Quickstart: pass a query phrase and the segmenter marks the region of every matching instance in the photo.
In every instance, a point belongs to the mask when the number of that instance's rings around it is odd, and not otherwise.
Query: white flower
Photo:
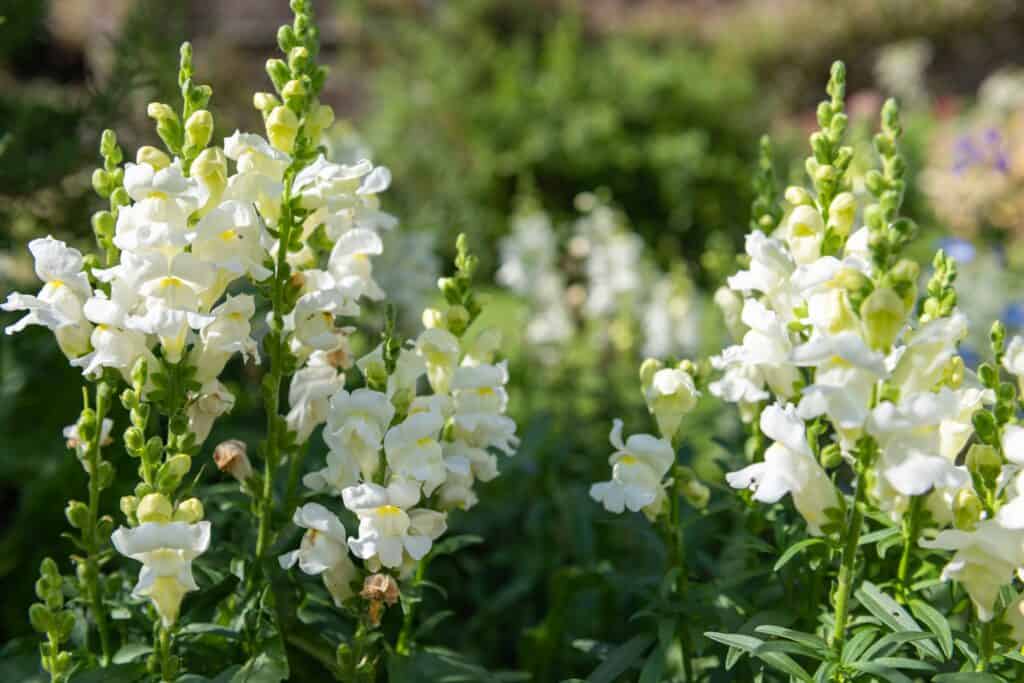
[[[411,414],[401,423],[389,429],[384,439],[384,447],[388,464],[394,475],[422,483],[424,495],[429,495],[445,481],[446,471],[442,448],[438,440],[440,431],[444,423],[444,418],[438,413],[430,411]]]
[[[291,315],[293,322],[296,340],[313,349],[330,350],[338,347],[346,335],[346,330],[335,325],[336,316],[351,316],[358,315],[359,309],[347,292],[333,288],[318,289],[302,295],[297,302]]]
[[[83,368],[83,375],[92,376],[102,368],[107,367],[118,369],[127,380],[138,358],[146,358],[150,368],[157,367],[158,363],[146,344],[145,334],[139,332],[120,329],[103,324],[99,324],[94,328],[90,339],[93,351],[71,361],[71,365]]]
[[[878,377],[872,373],[845,360],[837,355],[819,364],[815,372],[815,382],[803,390],[797,413],[801,419],[808,420],[823,415],[827,415],[835,427],[849,437],[853,437],[853,431],[862,427],[870,412],[870,403]]]
[[[382,300],[385,295],[373,278],[370,256],[382,254],[383,246],[380,236],[370,230],[357,228],[344,233],[336,242],[329,257],[327,269],[336,278],[340,285],[355,292],[356,297],[365,296],[373,300]]]
[[[394,479],[386,488],[376,484],[366,483],[343,490],[342,495],[345,506],[356,514],[360,521],[358,538],[348,539],[349,547],[356,556],[369,562],[371,570],[380,565],[390,568],[397,568],[401,566],[406,555],[413,560],[419,561],[429,552],[433,541],[445,532],[446,526],[446,517],[444,513],[423,509],[410,509],[419,501],[419,485]]]
[[[199,311],[202,297],[213,284],[215,277],[214,269],[208,264],[201,261],[193,254],[183,252],[170,257],[156,255],[146,258],[143,272],[140,278],[139,295],[161,300],[167,308],[185,311]]]
[[[450,332],[441,328],[430,328],[422,332],[416,342],[416,351],[424,359],[427,374],[431,387],[435,393],[448,393],[457,362],[460,348],[458,339]]]
[[[800,378],[799,372],[791,360],[792,347],[786,327],[777,314],[755,299],[748,299],[744,304],[742,318],[748,329],[741,344],[727,348],[721,356],[711,359],[716,368],[727,370],[738,365],[747,366],[751,373],[743,375],[759,388],[767,383],[775,394],[783,398],[791,396]],[[720,386],[715,390],[734,395],[748,396],[754,394],[749,387],[743,386],[738,387]],[[739,377],[733,374],[732,379]]]
[[[1009,342],[1006,347],[1002,362],[1003,367],[1009,372],[1020,379],[1024,379],[1024,338],[1019,335],[1015,335]]]
[[[330,448],[355,462],[366,478],[371,478],[379,466],[379,455],[384,436],[395,414],[395,409],[385,394],[364,388],[349,393],[343,389],[331,396],[323,438]]]
[[[35,261],[35,273],[44,284],[37,297],[13,292],[0,307],[4,311],[27,311],[27,315],[5,329],[6,334],[15,334],[30,325],[42,325],[54,332],[61,350],[71,359],[88,352],[92,326],[83,314],[83,304],[93,293],[83,269],[83,257],[78,250],[67,247],[65,243],[49,237],[33,240],[28,244]]]
[[[507,361],[496,364],[464,365],[455,369],[451,387],[456,413],[488,413],[497,414],[504,413],[507,406],[508,396],[505,387],[508,381]]]
[[[796,263],[801,264],[811,263],[819,258],[822,243],[824,239],[825,227],[821,215],[816,208],[804,204],[794,207],[781,228]]]
[[[956,489],[966,484],[969,479],[963,470],[956,467],[954,461],[942,456],[939,424],[959,414],[959,399],[954,392],[945,388],[937,393],[914,394],[902,399],[898,406],[885,400],[873,409],[866,430],[875,437],[882,451],[880,466],[881,473],[896,491],[906,496],[921,495],[933,488]]]
[[[112,534],[111,541],[118,552],[143,564],[138,581],[133,590],[133,596],[149,598],[160,615],[164,625],[169,626],[176,622],[183,596],[190,591],[199,589],[193,577],[191,565],[192,560],[207,550],[210,540],[210,524],[207,520],[196,523],[174,522],[166,523],[148,522],[134,528],[121,527]]]
[[[675,454],[668,441],[645,434],[634,434],[624,442],[622,438],[623,422],[615,419],[609,439],[617,451],[608,459],[613,468],[611,481],[592,484],[589,495],[611,512],[620,514],[625,508],[634,511],[656,507],[664,495],[662,480],[675,462]]]
[[[796,267],[792,257],[782,242],[758,231],[747,234],[745,248],[751,260],[749,269],[735,274],[728,279],[728,286],[732,289],[743,293],[760,292],[764,294],[774,310],[788,316],[793,308],[793,294],[790,279]]]
[[[144,314],[128,316],[124,323],[128,329],[157,336],[163,349],[165,358],[172,363],[179,362],[187,342],[190,330],[198,330],[212,322],[215,318],[183,310],[170,308],[160,299],[148,299]]]
[[[241,353],[244,358],[259,361],[257,345],[251,335],[251,321],[255,311],[255,301],[251,295],[240,295],[229,297],[212,311],[210,322],[202,327],[199,334],[200,342],[194,349],[194,364],[197,369],[197,380],[204,382],[219,376],[230,357],[235,353]]]
[[[919,542],[923,548],[955,551],[954,558],[943,568],[942,577],[943,581],[956,580],[964,586],[976,607],[979,619],[985,623],[991,620],[1000,589],[1003,585],[1008,584],[1024,565],[1024,531],[1009,528],[999,519],[979,521],[973,531],[949,529],[943,531],[932,541],[924,539]]]
[[[289,411],[286,418],[289,429],[296,432],[299,442],[305,442],[315,428],[327,419],[330,397],[344,388],[345,376],[328,362],[326,351],[315,351],[305,365],[294,374],[289,389]]]
[[[671,441],[678,429],[684,415],[694,408],[700,395],[695,386],[692,377],[686,372],[677,368],[663,368],[655,373],[649,386],[645,387],[644,394],[648,409],[655,417],[661,434],[667,441]]]
[[[910,336],[904,349],[898,350],[893,354],[897,360],[892,375],[892,382],[906,393],[915,393],[932,391],[938,382],[942,380],[949,363],[957,353],[957,345],[967,334],[967,320],[961,312],[955,311],[952,316],[935,319],[925,324]]]
[[[234,394],[218,380],[214,379],[206,382],[196,394],[191,397],[186,412],[189,419],[189,429],[196,437],[196,443],[202,443],[207,438],[216,419],[222,415],[229,412],[233,409],[236,400]]]
[[[237,200],[224,202],[210,210],[193,228],[192,243],[192,252],[202,260],[215,266],[218,271],[218,287],[212,288],[216,295],[211,298],[216,300],[230,281],[241,276],[248,275],[258,282],[265,279],[272,274],[262,263],[266,257],[265,241],[267,237],[262,222],[251,204]]]
[[[388,376],[386,391],[387,397],[391,398],[400,392],[408,392],[410,396],[415,394],[417,381],[426,371],[426,366],[422,358],[413,349],[402,348],[399,353],[394,372]],[[384,364],[382,346],[378,345],[375,349],[358,360],[356,364],[365,377],[369,377],[371,373],[379,373],[383,374],[386,370]]]
[[[787,494],[792,495],[795,507],[807,522],[809,531],[817,536],[828,519],[825,511],[839,506],[837,493],[827,475],[815,458],[806,439],[803,422],[797,416],[794,406],[771,405],[761,413],[761,430],[775,442],[765,452],[763,461],[726,475],[727,482],[734,488],[754,490],[754,500],[774,504]]]
[[[341,607],[344,601],[355,593],[350,586],[359,573],[348,554],[348,539],[345,528],[336,515],[317,503],[308,503],[295,510],[292,523],[307,530],[301,541],[299,549],[280,556],[279,562],[282,569],[289,569],[297,563],[303,572],[310,575],[322,575],[324,583],[337,606]]]

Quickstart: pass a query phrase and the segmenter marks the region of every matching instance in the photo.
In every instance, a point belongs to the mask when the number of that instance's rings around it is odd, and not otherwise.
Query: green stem
[[[835,601],[835,618],[832,639],[832,647],[837,655],[841,653],[845,639],[846,626],[849,610],[849,600],[854,580],[856,556],[863,524],[863,513],[861,508],[866,495],[862,472],[858,472],[854,497],[847,526],[847,535],[842,555]]]
[[[909,581],[909,567],[912,550],[916,546],[920,530],[921,514],[924,500],[924,496],[911,496],[909,507],[903,519],[903,547],[897,574],[897,589],[899,597],[904,604],[908,601],[910,592]]]
[[[412,631],[415,621],[416,607],[421,596],[417,595],[418,600],[415,602],[410,602],[403,615],[403,623],[396,644],[396,652],[400,655],[407,656],[411,653],[412,639]],[[413,582],[413,588],[418,589],[425,575],[429,559],[425,558],[418,562],[416,573]]]
[[[688,587],[688,571],[685,554],[685,543],[684,532],[681,522],[681,497],[678,492],[673,489],[667,533],[669,537],[670,559],[670,568],[677,568],[676,585],[677,600],[683,605]],[[687,682],[693,681],[692,649],[688,624],[685,619],[680,618],[677,628],[680,638],[680,646],[682,654],[685,677]],[[680,474],[678,464],[673,467],[673,480],[678,482]]]
[[[101,491],[101,483],[98,471],[101,459],[103,423],[109,408],[98,383],[96,395],[96,425],[93,436],[87,445],[86,457],[89,467],[88,490],[89,488],[88,522],[84,539],[88,549],[86,561],[85,590],[100,638],[101,654],[100,664],[104,667],[108,665],[112,654],[107,619],[99,583],[99,557],[102,541],[98,532],[99,511]]]
[[[289,520],[298,506],[299,496],[298,486],[299,480],[302,470],[302,465],[308,452],[308,440],[292,456],[289,468],[289,474],[286,489],[285,499],[286,503],[284,517]]]
[[[284,296],[289,268],[287,261],[288,247],[291,237],[292,218],[289,200],[293,174],[286,174],[282,202],[282,211],[278,227],[279,236],[271,294],[273,334],[269,351],[271,369],[265,402],[268,433],[265,454],[265,470],[259,508],[259,523],[256,552],[257,561],[262,560],[269,548],[272,531],[274,477],[280,461],[279,447],[280,443],[279,427],[281,420],[279,412],[284,371],[285,340],[284,327],[285,305]]]
[[[994,653],[994,636],[993,621],[981,623],[980,633],[979,654],[977,663],[975,668],[976,672],[983,672],[987,671],[989,662]]]
[[[161,679],[163,683],[170,683],[175,674],[172,668],[170,656],[171,642],[171,637],[170,628],[161,626],[158,639],[158,651],[160,659],[161,669]]]

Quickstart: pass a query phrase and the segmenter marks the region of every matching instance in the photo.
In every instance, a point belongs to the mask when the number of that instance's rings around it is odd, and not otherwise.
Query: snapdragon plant
[[[516,425],[506,414],[508,374],[498,334],[478,321],[483,306],[471,283],[478,261],[460,236],[454,273],[437,282],[446,307],[425,310],[422,333],[412,341],[399,338],[392,309],[378,347],[357,360],[353,351],[364,304],[388,298],[373,276],[371,258],[383,250],[381,234],[397,222],[381,210],[378,195],[390,185],[390,172],[366,159],[344,164],[329,158],[324,136],[334,113],[318,99],[328,72],[317,63],[318,32],[308,0],[292,0],[294,21],[277,32],[283,56],[265,65],[274,92],[256,92],[252,102],[264,119],[265,135],[236,131],[216,146],[210,87],[198,83],[190,44],[181,46],[179,106],[156,102],[146,108],[162,147],[142,146],[128,163],[113,131],[104,131],[93,186],[110,207],[92,217],[98,252],[87,255],[49,236],[29,244],[43,288],[36,296],[13,293],[2,307],[27,312],[7,333],[35,324],[50,328],[70,362],[84,372],[83,412],[64,435],[88,475],[88,501],[68,503],[75,578],[63,577],[61,560],[44,561],[30,622],[44,636],[40,661],[52,680],[306,680],[327,675],[346,681],[406,680],[423,666],[490,675],[458,655],[435,649],[428,657],[416,644],[419,628],[446,616],[420,613],[430,560],[480,540],[464,536],[441,540],[451,512],[478,504],[477,484],[498,476],[497,453],[514,454]],[[216,420],[233,408],[236,398],[222,378],[233,357],[264,366],[261,387],[266,433],[253,454],[242,438],[206,446]],[[117,430],[138,477],[131,493],[120,498],[121,524],[103,513],[103,493],[128,463],[102,457]],[[207,485],[192,461],[205,452],[230,484]],[[306,464],[305,457],[319,428],[329,451],[325,463]],[[117,397],[127,414],[127,425],[115,425]],[[286,571],[296,566],[315,583]]]

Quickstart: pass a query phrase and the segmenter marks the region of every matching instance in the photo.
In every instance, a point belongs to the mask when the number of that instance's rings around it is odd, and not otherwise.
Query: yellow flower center
[[[416,442],[417,446],[421,447],[425,447],[431,444],[432,438],[428,436],[420,438]]]
[[[180,287],[184,285],[183,281],[179,278],[174,276],[168,276],[161,279],[159,283],[160,288]]]
[[[619,462],[626,465],[632,465],[638,463],[638,459],[634,456],[630,454],[626,454],[620,458]]]
[[[224,231],[219,234],[219,238],[224,241],[231,241],[237,237],[237,232],[233,229],[229,229]]]
[[[377,508],[377,514],[381,516],[387,516],[387,517],[400,515],[402,511],[398,506],[390,505],[385,505]]]

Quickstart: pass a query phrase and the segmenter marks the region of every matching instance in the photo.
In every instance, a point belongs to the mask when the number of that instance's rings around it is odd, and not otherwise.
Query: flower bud
[[[308,49],[302,46],[292,48],[288,52],[288,63],[289,67],[293,73],[300,73],[306,70],[310,62],[310,55]]]
[[[842,192],[835,197],[829,206],[829,216],[828,227],[844,237],[848,235],[851,231],[855,217],[856,211],[856,201],[854,195],[849,192]]]
[[[139,392],[146,383],[147,375],[147,361],[143,358],[139,358],[134,365],[131,372],[131,380],[134,388]]]
[[[89,525],[89,510],[87,506],[80,501],[72,500],[67,505],[65,509],[65,515],[70,525],[76,529],[83,529]]]
[[[158,171],[170,166],[171,160],[167,154],[153,146],[143,146],[138,149],[136,156],[136,162],[139,164],[146,164]]]
[[[100,462],[99,462],[96,474],[97,484],[101,490],[109,488],[113,483],[116,476],[116,471],[112,463],[105,460]]]
[[[160,523],[166,523],[171,521],[173,510],[172,506],[167,497],[160,493],[152,493],[143,497],[139,503],[136,511],[136,515],[140,523],[147,523],[151,522]]]
[[[307,91],[302,81],[297,79],[292,79],[287,82],[281,92],[282,96],[286,102],[290,103],[293,100],[299,99],[305,96]]]
[[[247,455],[247,446],[243,441],[233,439],[220,443],[214,450],[213,458],[219,470],[228,473],[238,481],[243,482],[253,475],[253,470]]]
[[[192,497],[178,504],[173,516],[173,521],[177,521],[189,523],[194,523],[200,521],[204,518],[204,507],[199,499]]]
[[[125,431],[124,438],[126,447],[130,455],[138,457],[140,450],[144,448],[144,438],[142,430],[134,426],[129,428]]]
[[[860,314],[864,329],[866,340],[873,349],[884,350],[889,349],[904,326],[906,310],[904,302],[900,296],[892,289],[887,287],[879,287],[866,297],[860,308]]]
[[[191,114],[185,125],[185,138],[187,144],[197,149],[204,148],[211,141],[214,125],[213,115],[207,110],[201,109]]]
[[[188,454],[182,453],[178,453],[169,458],[163,466],[169,475],[180,478],[185,476],[191,468],[191,458]]]
[[[808,205],[813,205],[813,199],[806,189],[798,186],[791,186],[786,189],[784,196],[785,200],[793,206]]]
[[[335,119],[335,115],[333,110],[330,106],[321,104],[314,104],[306,117],[306,126],[310,138],[315,140],[319,139],[323,131],[332,125]]]
[[[692,507],[698,510],[704,509],[708,504],[710,497],[710,489],[704,484],[698,480],[694,479],[683,486],[681,492],[683,496]]]
[[[964,488],[958,491],[954,499],[953,507],[954,519],[954,524],[958,529],[965,530],[972,530],[981,517],[983,510],[983,504],[973,490]]]
[[[205,186],[211,195],[211,203],[220,197],[227,185],[227,160],[222,150],[218,147],[207,147],[201,151],[191,165],[191,174]]]
[[[171,107],[165,104],[156,102],[150,102],[147,107],[147,116],[159,122],[164,121],[169,121],[178,122],[178,116]]]
[[[283,88],[290,78],[291,74],[286,63],[280,59],[269,59],[266,63],[266,71],[268,75],[273,83],[275,88],[279,91]]]
[[[271,111],[265,123],[268,138],[272,145],[281,151],[289,154],[293,151],[295,139],[299,128],[299,121],[295,113],[286,106],[277,106]]]
[[[422,314],[422,323],[425,328],[430,329],[436,328],[444,326],[444,315],[440,310],[432,308],[425,308]]]
[[[126,518],[130,520],[135,517],[139,504],[139,499],[135,496],[122,496],[119,501],[119,508]]]
[[[839,444],[833,443],[822,448],[819,457],[819,461],[823,468],[830,469],[837,467],[843,462],[841,448]]]
[[[994,482],[1001,472],[1003,462],[997,450],[991,445],[975,443],[968,451],[966,458],[966,465],[970,472],[979,476],[986,482]]]
[[[660,361],[653,358],[647,358],[641,365],[639,371],[639,375],[642,387],[646,389],[651,383],[655,373],[662,369],[665,365]]]
[[[449,331],[458,336],[465,332],[470,320],[470,316],[468,310],[463,306],[459,305],[455,305],[450,307],[445,316],[446,326]]]
[[[273,109],[281,104],[280,100],[273,94],[264,92],[258,92],[253,95],[253,107],[266,115]]]

